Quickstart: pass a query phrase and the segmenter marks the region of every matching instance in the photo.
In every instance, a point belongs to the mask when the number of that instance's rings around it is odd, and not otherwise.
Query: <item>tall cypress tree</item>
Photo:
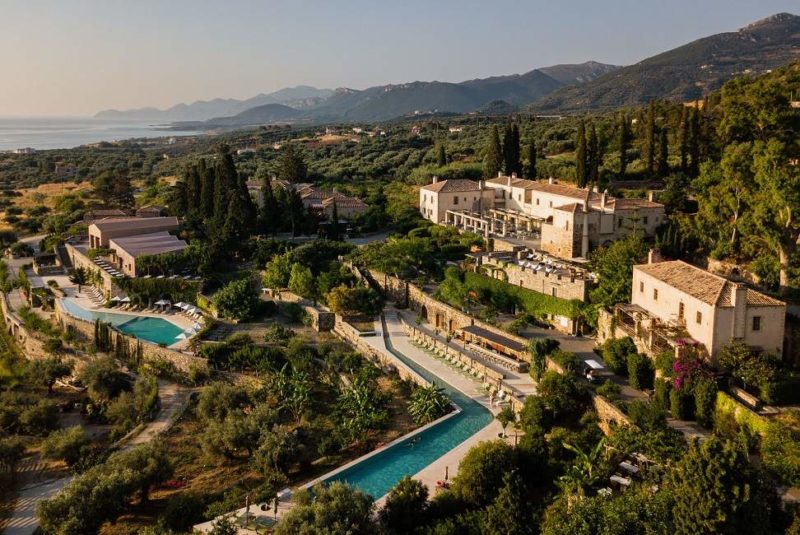
[[[484,177],[490,179],[496,177],[501,169],[503,162],[502,150],[498,128],[496,124],[492,126],[492,130],[486,150],[486,154],[484,160]]]
[[[620,156],[619,159],[619,168],[618,173],[620,178],[623,179],[626,174],[628,163],[628,151],[630,147],[631,136],[629,119],[624,112],[619,115],[618,136],[618,143]]]
[[[213,217],[214,203],[215,177],[213,169],[207,166],[205,159],[200,159],[197,166],[200,179],[200,212],[203,218],[206,219]]]
[[[271,235],[275,235],[279,229],[281,217],[281,211],[273,190],[272,181],[269,175],[265,173],[264,182],[262,186],[263,200],[260,217],[263,233]]]
[[[699,176],[700,145],[700,112],[695,108],[691,108],[689,114],[690,122],[689,131],[689,145],[688,150],[690,158],[689,171],[689,176],[695,177]]]
[[[595,125],[592,123],[589,130],[587,145],[587,183],[598,184],[599,180],[600,149]]]
[[[437,165],[440,167],[447,165],[447,159],[446,150],[444,142],[440,140],[437,144],[436,150],[437,152]]]
[[[681,172],[688,176],[689,173],[689,155],[690,133],[690,122],[688,112],[689,108],[684,106],[681,113],[679,141],[680,163]]]
[[[656,140],[655,123],[655,101],[651,100],[649,104],[647,118],[647,124],[645,130],[645,138],[644,140],[646,169],[647,173],[654,173],[655,171]]]
[[[657,170],[658,176],[662,178],[669,174],[668,149],[668,137],[667,128],[665,127],[660,130],[659,139],[659,150],[657,162]]]
[[[514,123],[512,127],[512,141],[513,141],[511,149],[511,161],[513,168],[513,172],[517,173],[518,176],[522,175],[521,150],[521,141],[519,127],[517,123]]]
[[[588,178],[587,169],[587,153],[586,140],[585,125],[583,120],[581,120],[578,127],[576,146],[575,164],[576,172],[575,177],[577,186],[582,188],[586,186]]]
[[[537,175],[537,153],[535,141],[532,137],[527,147],[527,165],[525,173],[526,178],[535,179]]]

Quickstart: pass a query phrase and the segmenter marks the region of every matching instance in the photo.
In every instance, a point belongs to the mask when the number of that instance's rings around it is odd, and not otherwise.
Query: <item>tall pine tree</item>
[[[576,185],[581,188],[586,186],[588,180],[587,163],[587,155],[586,138],[585,125],[583,120],[581,120],[578,127],[576,143],[575,164],[576,173],[575,176]]]
[[[488,143],[484,160],[484,177],[490,179],[496,177],[501,169],[503,162],[503,156],[498,127],[497,124],[493,125],[491,134]]]

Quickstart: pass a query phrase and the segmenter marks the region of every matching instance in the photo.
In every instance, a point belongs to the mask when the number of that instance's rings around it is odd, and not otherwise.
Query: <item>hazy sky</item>
[[[146,0],[0,0],[0,116],[89,115],[106,108],[159,107],[217,97],[245,98],[293,85],[364,88],[373,85],[419,80],[459,81],[470,78],[529,71],[536,67],[589,60],[626,65],[694,39],[723,31],[732,31],[755,20],[782,11],[800,13],[798,0],[351,0],[264,0],[260,1]]]

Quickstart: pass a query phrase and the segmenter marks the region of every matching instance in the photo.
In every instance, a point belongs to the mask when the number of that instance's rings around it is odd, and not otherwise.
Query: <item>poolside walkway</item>
[[[435,358],[412,343],[402,326],[397,311],[393,309],[387,309],[385,315],[388,338],[395,349],[405,356],[485,407],[493,413],[497,413],[500,409],[490,405],[488,396],[479,383],[472,377],[448,365],[444,360]],[[431,497],[437,492],[437,481],[444,480],[446,471],[450,479],[456,475],[460,461],[471,447],[478,443],[498,438],[503,429],[497,420],[492,420],[490,424],[413,476],[413,478],[419,480],[428,487]],[[375,322],[377,336],[363,339],[378,350],[387,351],[383,335],[383,327],[380,322]],[[380,507],[386,496],[379,498],[376,502]]]

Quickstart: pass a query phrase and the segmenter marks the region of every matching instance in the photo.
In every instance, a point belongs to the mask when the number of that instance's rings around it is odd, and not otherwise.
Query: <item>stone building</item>
[[[616,325],[634,338],[644,342],[644,346],[701,344],[713,359],[722,348],[734,341],[740,341],[757,350],[781,355],[783,350],[786,309],[785,303],[749,288],[742,284],[733,282],[682,261],[660,261],[651,254],[651,263],[634,266],[631,304],[618,306],[616,312]]]

